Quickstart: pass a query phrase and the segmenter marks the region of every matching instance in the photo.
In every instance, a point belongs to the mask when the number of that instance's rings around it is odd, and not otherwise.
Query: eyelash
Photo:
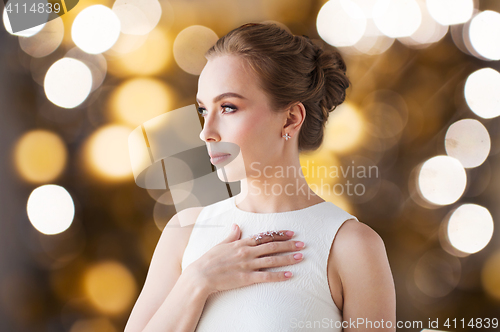
[[[231,105],[223,104],[225,105],[221,105],[221,106],[224,110],[224,108],[229,108],[233,110],[234,111],[228,112],[225,113],[234,113],[237,109],[237,108]],[[198,107],[198,109],[197,109],[199,114],[203,117],[206,117],[203,115],[203,111],[206,109],[202,107]]]

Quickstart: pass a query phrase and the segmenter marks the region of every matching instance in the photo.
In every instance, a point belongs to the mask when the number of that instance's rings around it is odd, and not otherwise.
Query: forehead
[[[211,102],[214,97],[222,93],[229,92],[234,92],[245,96],[250,95],[255,93],[259,93],[256,80],[256,76],[253,72],[250,67],[242,57],[230,55],[224,55],[211,58],[207,63],[199,76],[198,85],[198,91],[197,98],[206,103]]]

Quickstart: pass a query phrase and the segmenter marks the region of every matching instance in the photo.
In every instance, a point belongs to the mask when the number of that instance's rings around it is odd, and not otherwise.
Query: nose
[[[215,142],[220,141],[220,137],[217,126],[218,126],[217,120],[215,116],[215,112],[209,112],[209,114],[204,117],[204,123],[202,131],[200,133],[200,139],[208,143],[209,142]]]

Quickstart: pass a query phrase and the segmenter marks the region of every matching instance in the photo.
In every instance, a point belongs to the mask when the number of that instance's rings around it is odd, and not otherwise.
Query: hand
[[[284,252],[292,252],[301,250],[305,244],[299,241],[289,241],[294,233],[290,231],[282,231],[285,235],[265,235],[259,240],[250,237],[240,240],[241,232],[238,225],[233,224],[233,229],[227,238],[212,248],[197,260],[188,266],[187,270],[195,274],[200,282],[204,283],[208,294],[220,291],[243,287],[255,283],[284,281],[289,279],[292,275],[290,271],[271,272],[258,270],[261,269],[295,264],[302,261],[302,254],[298,254],[267,256],[266,255]]]

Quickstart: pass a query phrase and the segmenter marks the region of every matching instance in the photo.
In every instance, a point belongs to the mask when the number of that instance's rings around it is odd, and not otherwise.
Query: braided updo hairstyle
[[[236,55],[244,57],[259,79],[258,85],[266,93],[270,100],[272,109],[278,111],[286,109],[297,102],[302,102],[306,110],[306,115],[299,134],[299,151],[314,151],[322,144],[324,135],[324,127],[329,115],[337,106],[344,102],[346,94],[346,89],[350,86],[350,82],[346,76],[346,66],[340,54],[333,50],[325,50],[311,41],[307,36],[294,35],[275,24],[247,23],[231,31],[220,39],[206,52],[205,56],[209,61],[211,57],[222,55]]]

